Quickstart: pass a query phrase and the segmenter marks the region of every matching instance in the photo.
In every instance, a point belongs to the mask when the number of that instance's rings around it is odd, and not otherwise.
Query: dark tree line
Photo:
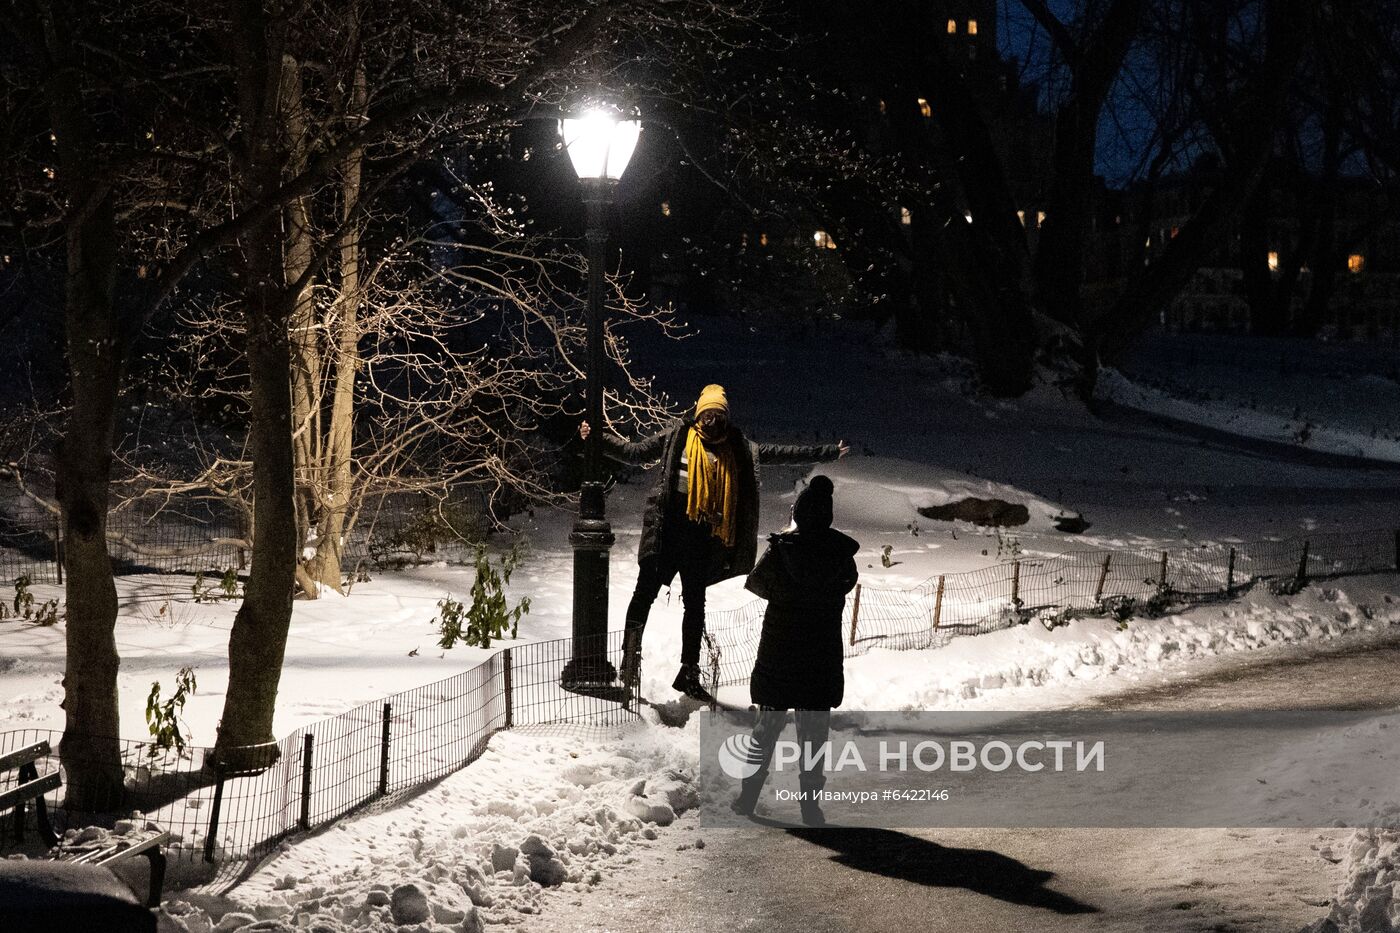
[[[1018,76],[1042,92],[1038,103],[1051,131],[1036,198],[1044,223],[1021,218],[1025,151],[1007,143],[1009,97],[988,86],[986,63],[965,55],[960,34],[944,34],[944,11],[934,3],[795,4],[770,20],[774,34],[765,50],[725,60],[706,87],[707,108],[673,114],[694,158],[756,216],[782,217],[832,232],[847,271],[876,315],[894,318],[900,343],[910,350],[953,349],[974,359],[986,391],[1006,396],[1026,391],[1040,366],[1089,393],[1100,362],[1115,361],[1180,292],[1199,267],[1240,241],[1251,305],[1261,330],[1277,327],[1305,264],[1316,273],[1313,298],[1296,331],[1315,330],[1332,283],[1337,178],[1360,152],[1382,167],[1394,122],[1394,4],[1310,4],[1295,0],[1090,0],[1053,8],[1041,0],[1010,3],[1047,49]],[[1132,172],[1122,180],[1138,197],[1139,248],[1153,228],[1152,191],[1169,174],[1201,176],[1201,202],[1163,249],[1131,253],[1119,279],[1091,295],[1086,276],[1105,131],[1132,115]],[[1281,187],[1297,192],[1303,224],[1276,272],[1267,268],[1266,200]],[[1380,188],[1390,172],[1368,168]]]

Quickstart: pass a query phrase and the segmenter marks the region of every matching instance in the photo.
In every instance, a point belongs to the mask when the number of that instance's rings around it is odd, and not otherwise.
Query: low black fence
[[[364,508],[342,546],[342,572],[353,575],[357,568],[386,569],[430,561],[469,562],[474,558],[476,542],[483,541],[491,526],[489,496],[485,490],[472,486],[445,502],[408,495],[397,495]],[[251,552],[241,543],[247,538],[231,509],[216,502],[186,502],[156,511],[139,507],[115,510],[108,514],[108,549],[117,575],[160,573],[204,574],[217,580],[229,570],[246,570]],[[59,515],[32,499],[12,493],[0,497],[0,580],[12,581],[24,575],[32,583],[63,584],[64,541]]]
[[[136,810],[176,835],[170,857],[219,863],[260,859],[290,835],[323,827],[350,813],[451,774],[483,755],[491,735],[499,730],[570,725],[611,728],[639,720],[634,697],[620,682],[564,684],[565,669],[576,655],[595,666],[621,664],[621,632],[598,639],[537,642],[504,648],[474,667],[446,679],[395,694],[299,729],[274,744],[233,750],[220,759],[212,748],[189,747],[182,754],[127,739],[119,742],[125,794],[120,815]],[[58,730],[26,729],[0,733],[0,754],[47,740],[54,753],[39,761],[40,771],[59,767],[67,783],[47,796],[58,827],[104,821],[67,808],[68,791],[86,770],[63,751]],[[16,845],[14,826],[0,819],[0,847]],[[13,772],[0,776],[1,793],[16,779]]]
[[[1328,532],[1287,539],[1145,551],[1079,551],[1044,557],[1022,556],[970,572],[940,575],[906,591],[860,585],[847,597],[843,620],[847,658],[877,647],[906,651],[941,646],[953,637],[982,634],[1039,618],[1052,625],[1077,612],[1139,616],[1160,614],[1164,609],[1228,596],[1259,581],[1279,580],[1291,585],[1312,579],[1400,570],[1400,530],[1380,529],[1355,532]],[[756,598],[742,607],[707,615],[711,683],[714,687],[747,683],[756,656],[765,602]]]

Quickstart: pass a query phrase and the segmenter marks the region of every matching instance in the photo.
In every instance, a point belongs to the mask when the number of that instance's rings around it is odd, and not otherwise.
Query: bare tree
[[[90,801],[101,806],[119,794],[114,650],[115,597],[103,526],[110,498],[113,425],[130,342],[172,297],[234,282],[249,377],[248,457],[254,490],[253,567],[231,640],[231,684],[219,742],[222,750],[268,742],[299,547],[290,325],[334,257],[344,280],[357,263],[343,231],[355,229],[365,197],[354,178],[357,162],[383,149],[405,165],[440,151],[445,137],[486,138],[518,115],[521,104],[567,93],[580,73],[604,77],[623,53],[611,50],[619,37],[642,49],[652,39],[729,16],[722,4],[603,3],[579,10],[534,3],[441,6],[428,0],[397,4],[264,6],[250,1],[180,7],[151,0],[130,5],[25,5],[8,28],[39,56],[7,58],[6,112],[21,112],[34,89],[46,100],[47,118],[36,123],[66,151],[47,201],[57,207],[67,249],[72,397],[69,436],[84,440],[61,447],[58,470],[70,548],[69,739],[64,745],[84,777],[72,786],[106,788]],[[327,225],[315,241],[288,236],[298,212],[327,200]],[[356,98],[356,81],[320,52],[353,49],[338,65],[364,63],[368,100]],[[293,92],[298,88],[341,97],[304,107]],[[354,117],[303,122],[305,137],[294,125],[294,112]],[[90,755],[77,755],[94,731],[111,736]],[[37,209],[26,233],[56,226]],[[322,463],[333,477],[346,460],[339,452]],[[371,62],[384,82],[369,82]],[[118,279],[134,284],[118,296]]]

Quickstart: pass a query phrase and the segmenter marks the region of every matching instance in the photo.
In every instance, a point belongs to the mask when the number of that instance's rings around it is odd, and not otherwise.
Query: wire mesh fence
[[[193,501],[159,508],[135,505],[108,513],[108,550],[117,575],[156,573],[204,574],[216,578],[230,570],[239,571],[248,567],[247,534],[232,508],[214,501]],[[489,496],[484,489],[468,488],[445,502],[408,495],[394,496],[366,507],[342,544],[341,565],[348,574],[360,567],[381,570],[434,561],[469,562],[491,526]],[[62,584],[63,580],[63,533],[58,514],[33,499],[13,493],[0,496],[0,580],[12,581],[24,575],[32,583]]]
[[[174,834],[170,857],[219,863],[260,859],[290,834],[318,829],[350,813],[448,775],[483,755],[490,735],[499,730],[558,726],[615,727],[639,720],[633,695],[614,680],[564,683],[571,660],[583,656],[592,669],[614,670],[621,659],[621,632],[601,638],[538,642],[504,648],[474,667],[446,679],[407,690],[298,729],[274,744],[236,749],[217,757],[212,748],[188,747],[181,754],[138,741],[118,741],[124,795],[119,809],[107,814],[82,813],[69,806],[70,794],[94,770],[64,751],[59,731],[28,729],[0,733],[0,755],[46,740],[53,751],[39,762],[41,772],[59,767],[66,784],[46,796],[57,827],[108,824],[135,811]],[[13,848],[19,841],[10,820],[0,821],[0,847]],[[17,774],[0,774],[0,793],[15,785]],[[36,839],[32,812],[27,839]]]
[[[1298,538],[1153,551],[1079,551],[1048,557],[1025,556],[974,571],[936,576],[913,588],[901,590],[860,585],[847,597],[843,618],[846,657],[861,655],[875,647],[904,650],[940,647],[956,636],[984,634],[1042,617],[1048,619],[1074,612],[1155,614],[1168,607],[1226,596],[1257,581],[1276,579],[1291,581],[1400,570],[1400,530],[1318,533]],[[756,656],[765,603],[758,598],[739,608],[707,614],[711,688],[747,683]]]

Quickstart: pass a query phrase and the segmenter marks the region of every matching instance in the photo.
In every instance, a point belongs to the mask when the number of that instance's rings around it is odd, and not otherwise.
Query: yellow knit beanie
[[[717,384],[710,384],[703,389],[695,408],[695,417],[699,417],[705,411],[715,409],[722,411],[727,417],[729,413],[729,406],[724,388]]]

